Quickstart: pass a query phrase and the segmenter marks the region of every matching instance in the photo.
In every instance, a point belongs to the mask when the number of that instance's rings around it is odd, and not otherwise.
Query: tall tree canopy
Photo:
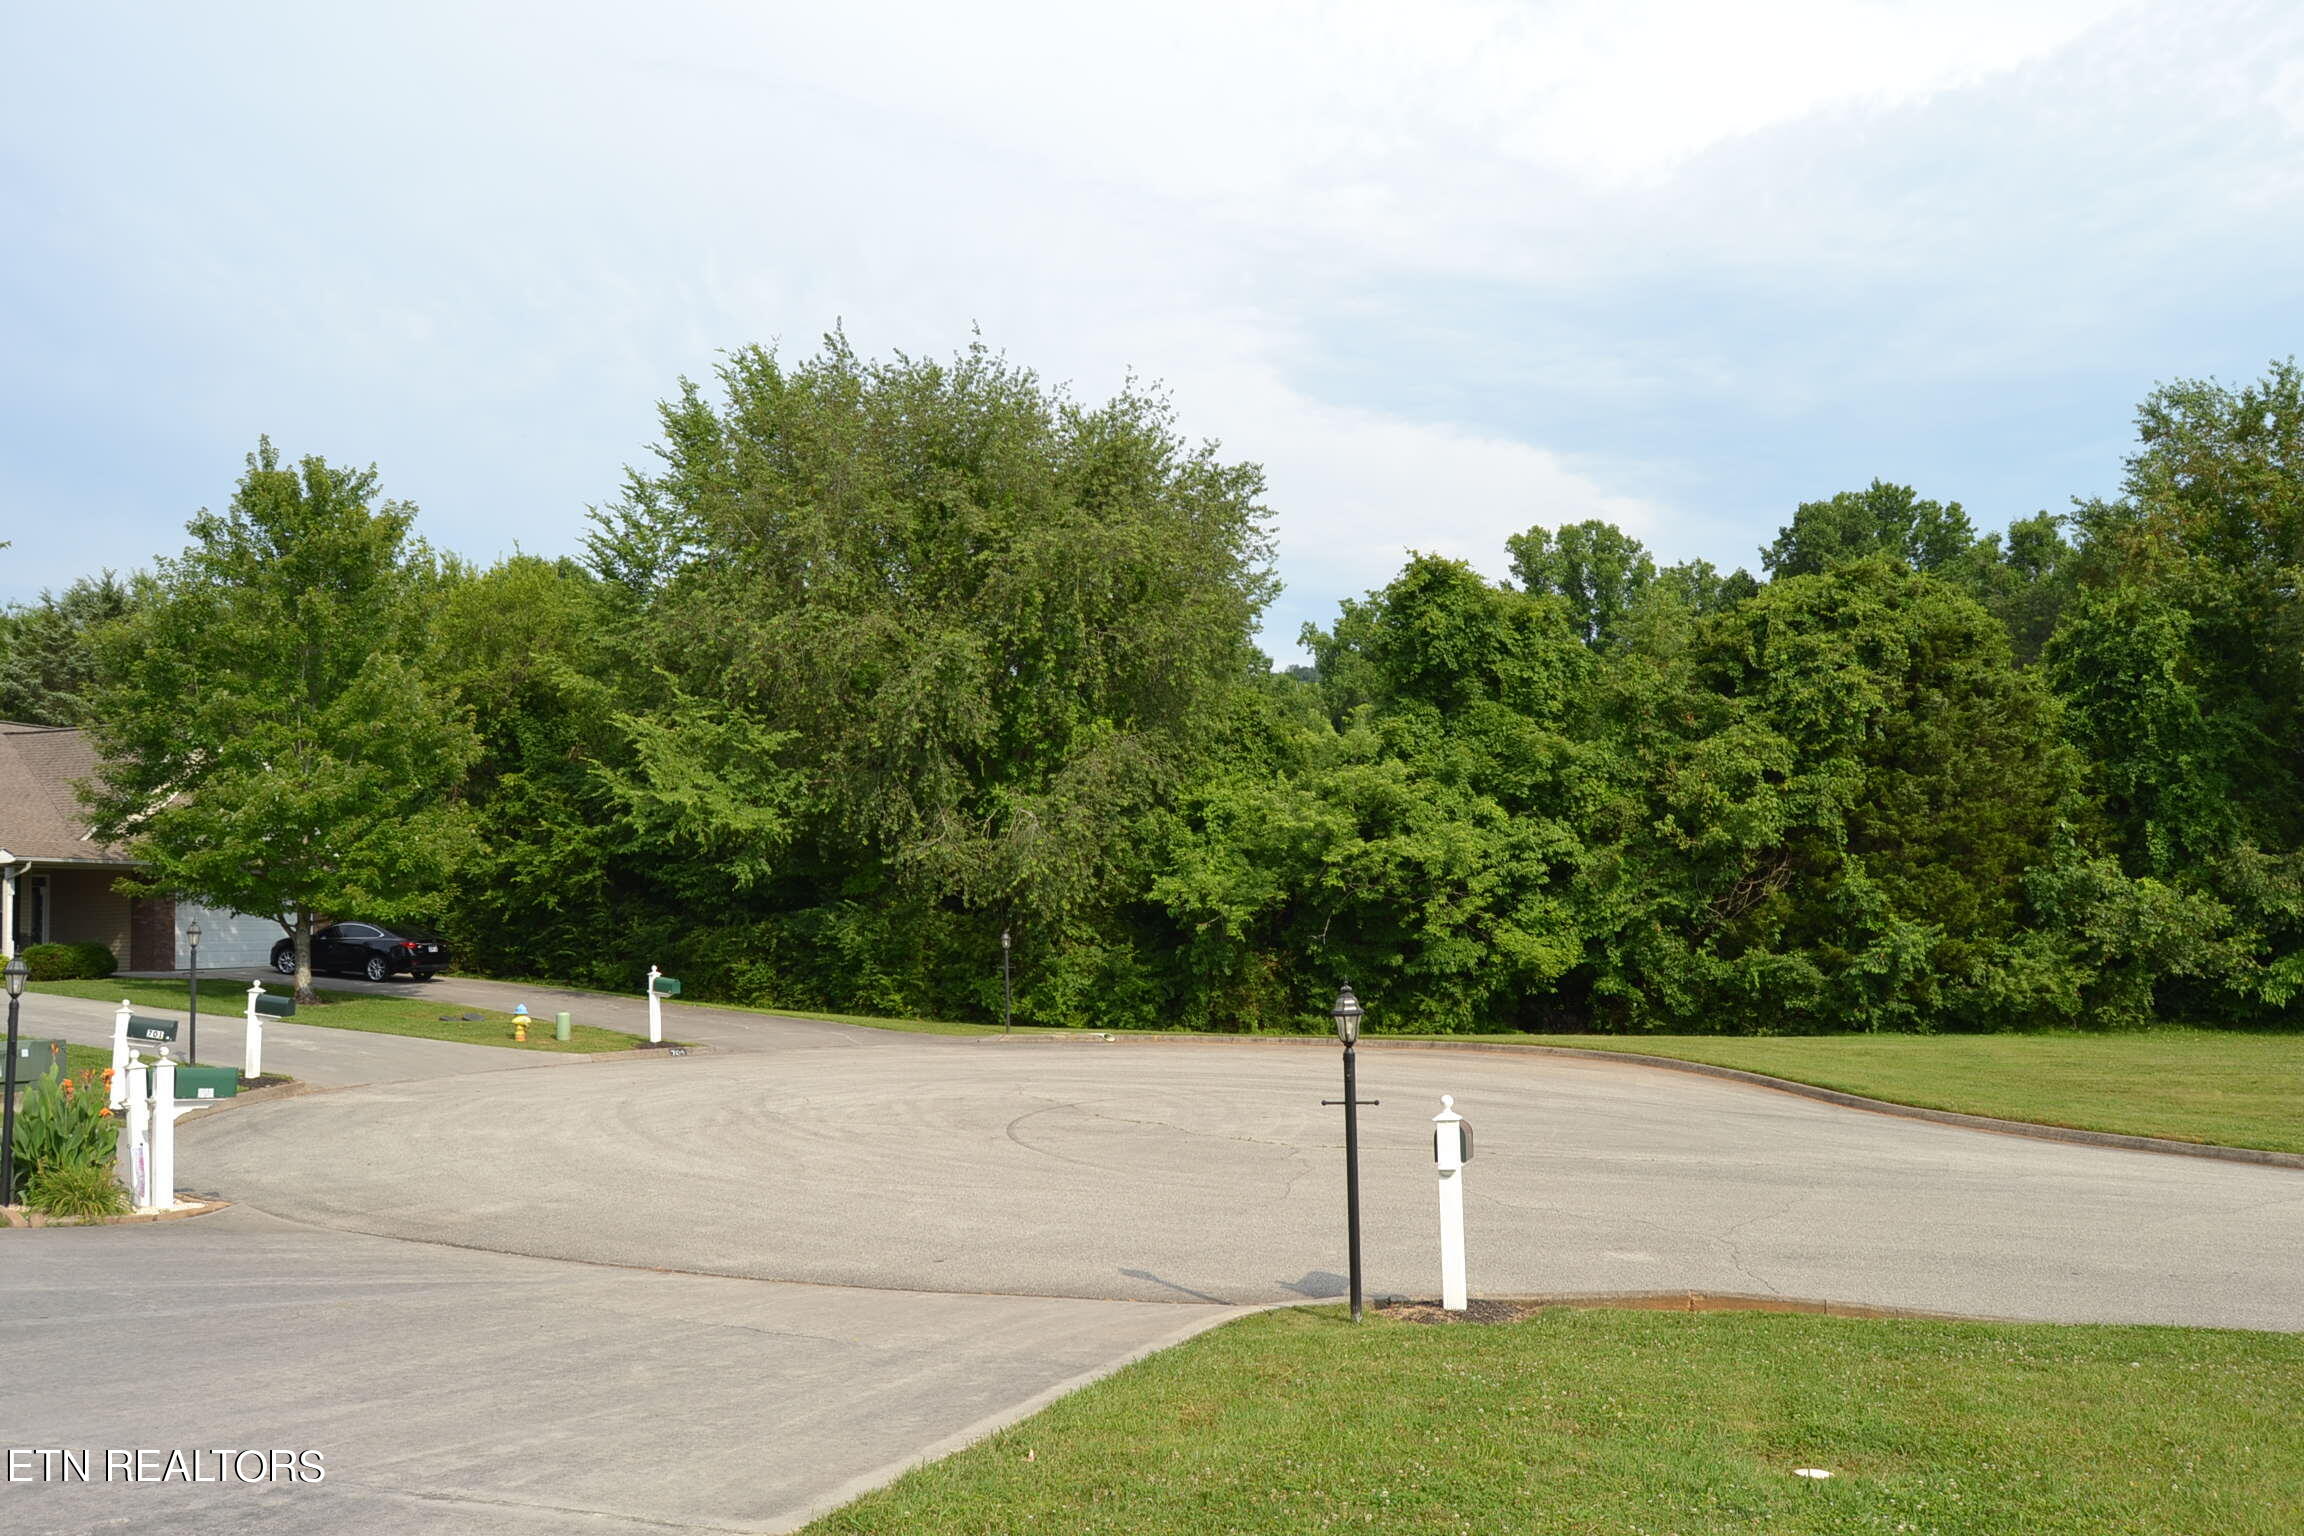
[[[280,920],[296,941],[298,995],[310,998],[310,936],[316,918],[338,914],[388,919],[427,908],[466,847],[457,785],[474,746],[471,728],[433,683],[424,598],[435,582],[430,555],[408,537],[413,507],[376,500],[376,472],[335,467],[314,456],[287,467],[267,439],[252,456],[228,509],[192,518],[193,545],[140,579],[129,613],[96,633],[100,675],[89,721],[106,766],[84,792],[96,834],[148,864],[141,885]]]
[[[99,679],[93,640],[95,629],[124,615],[131,601],[130,589],[110,571],[73,581],[62,594],[44,593],[38,602],[0,610],[0,720],[60,726],[82,725],[90,721],[90,696]]]
[[[1018,925],[1041,950],[1067,929],[1103,923],[1139,879],[1140,828],[1210,750],[1237,694],[1263,665],[1249,638],[1272,587],[1258,470],[1181,440],[1164,399],[1133,389],[1097,406],[1076,401],[979,345],[950,360],[864,360],[838,335],[797,365],[755,347],[727,359],[717,402],[692,384],[664,408],[660,467],[634,476],[591,540],[595,569],[646,615],[637,632],[654,678],[652,708],[625,718],[631,756],[612,778],[622,804],[742,876],[726,894],[774,909],[771,925],[911,952],[963,927]]]

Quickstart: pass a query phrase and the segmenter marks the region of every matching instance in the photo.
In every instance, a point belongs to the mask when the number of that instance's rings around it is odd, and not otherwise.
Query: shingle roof
[[[82,730],[0,722],[0,847],[24,859],[106,863],[125,862],[119,854],[87,839],[87,816],[77,803],[72,784],[93,774],[99,758]]]

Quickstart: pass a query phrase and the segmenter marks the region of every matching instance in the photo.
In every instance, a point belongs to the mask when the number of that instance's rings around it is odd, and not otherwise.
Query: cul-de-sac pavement
[[[316,1091],[231,1105],[180,1127],[180,1185],[233,1203],[193,1220],[0,1235],[0,1405],[12,1445],[317,1449],[327,1470],[320,1484],[18,1483],[0,1508],[11,1531],[781,1531],[1134,1357],[1253,1307],[1337,1296],[1344,1259],[1336,1051],[1307,1042],[943,1038],[683,1006],[669,1026],[691,1054],[560,1058],[281,1024],[266,1058]],[[2078,1145],[1931,1124],[1623,1062],[1373,1045],[1360,1070],[1368,1280],[1373,1293],[1431,1295],[1437,1287],[1429,1119],[1449,1092],[1479,1133],[1467,1184],[1475,1295],[1699,1291],[2008,1318],[2304,1330],[2304,1171]],[[420,995],[639,1028],[639,1002],[445,979]],[[108,1008],[45,996],[28,1000],[28,1029],[95,1044],[107,1036]]]

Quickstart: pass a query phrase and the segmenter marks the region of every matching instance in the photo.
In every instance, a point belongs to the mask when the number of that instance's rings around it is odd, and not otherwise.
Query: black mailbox
[[[128,1022],[127,1033],[130,1039],[151,1042],[174,1042],[177,1037],[179,1026],[175,1020],[131,1015]]]
[[[294,1016],[296,1009],[294,997],[259,994],[254,999],[254,1009],[259,1015],[284,1018]]]

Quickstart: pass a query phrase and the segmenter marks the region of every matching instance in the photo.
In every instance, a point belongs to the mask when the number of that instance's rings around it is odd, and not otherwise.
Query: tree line
[[[1083,403],[979,345],[949,360],[859,357],[837,336],[799,362],[749,348],[663,405],[656,452],[592,518],[582,559],[513,556],[483,569],[424,546],[369,472],[258,450],[228,510],[194,518],[189,549],[123,581],[106,573],[0,618],[0,717],[87,724],[114,764],[89,798],[96,823],[153,859],[152,883],[303,925],[334,912],[433,920],[476,968],[625,990],[651,961],[711,998],[860,1013],[998,1017],[1000,933],[1014,934],[1017,1017],[1048,1024],[1248,1030],[1304,1027],[1349,980],[1380,1027],[1434,1031],[1786,1032],[2281,1024],[2304,983],[2304,658],[2296,587],[2304,556],[2304,378],[2291,361],[2240,387],[2184,380],[2149,395],[2119,494],[1979,533],[1962,507],[1883,482],[1797,506],[1751,572],[1666,564],[1604,522],[1533,528],[1508,540],[1509,581],[1427,554],[1302,637],[1312,663],[1275,672],[1252,638],[1276,586],[1261,471],[1183,438],[1157,392]]]

